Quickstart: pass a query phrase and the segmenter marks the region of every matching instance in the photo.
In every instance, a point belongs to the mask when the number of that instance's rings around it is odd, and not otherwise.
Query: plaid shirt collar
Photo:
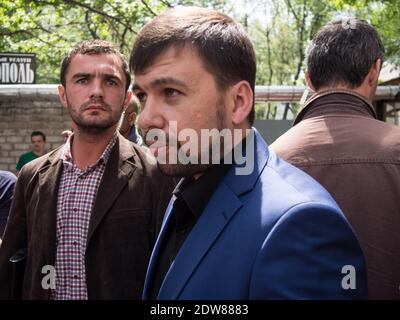
[[[111,151],[117,141],[118,136],[116,131],[115,132],[102,154],[99,158],[94,164],[87,167],[85,171],[86,172],[90,171],[103,164],[105,165],[110,157]],[[63,161],[64,165],[70,168],[76,167],[76,166],[73,159],[71,151],[72,144],[73,142],[74,134],[71,134],[65,144],[62,152],[60,158]]]

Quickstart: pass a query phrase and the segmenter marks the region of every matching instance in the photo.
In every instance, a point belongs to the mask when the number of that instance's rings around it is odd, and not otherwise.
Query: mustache
[[[86,102],[81,105],[81,110],[83,111],[87,110],[90,106],[95,105],[104,109],[105,110],[111,110],[111,109],[110,105],[100,100],[91,100],[87,102]]]

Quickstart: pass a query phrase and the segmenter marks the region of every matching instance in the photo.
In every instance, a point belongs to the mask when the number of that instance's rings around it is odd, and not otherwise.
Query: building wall
[[[57,92],[57,85],[0,85],[0,170],[16,171],[15,166],[21,154],[30,150],[30,135],[32,131],[38,130],[43,132],[47,138],[46,150],[51,151],[63,143],[61,132],[71,128],[71,121],[67,110],[61,106]],[[267,100],[276,101],[298,101],[305,88],[289,87],[262,87],[256,87],[256,100],[263,101]],[[268,143],[272,143],[278,137],[291,127],[292,120],[256,120],[255,125]],[[378,87],[376,98],[385,101],[399,100],[400,86]]]
[[[293,120],[255,120],[254,125],[254,126],[259,132],[263,137],[268,144],[272,144],[276,139],[290,129],[293,123]]]
[[[61,135],[61,131],[71,128],[71,121],[67,110],[59,102],[54,88],[52,88],[51,93],[43,95],[33,94],[22,95],[16,94],[0,95],[0,170],[8,170],[16,173],[16,164],[20,155],[30,150],[30,136],[32,131],[38,130],[43,132],[46,136],[46,152],[54,149],[63,143],[63,139]]]
[[[11,99],[2,102],[0,97],[0,170],[6,170],[16,172],[16,164],[20,155],[30,150],[30,134],[34,131],[38,130],[43,132],[46,136],[46,150],[50,151],[56,148],[63,143],[61,132],[71,128],[71,121],[68,111],[56,100],[51,101],[42,99],[38,100],[29,100],[17,98]],[[269,144],[291,127],[292,120],[256,120],[254,125]]]

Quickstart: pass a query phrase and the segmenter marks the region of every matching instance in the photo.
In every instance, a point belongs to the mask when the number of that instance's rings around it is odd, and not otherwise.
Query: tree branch
[[[30,35],[31,33],[29,31],[25,30],[18,30],[12,31],[7,30],[3,31],[0,31],[0,36],[11,36],[19,34],[26,34]],[[39,28],[33,28],[35,29],[31,29],[34,30],[39,30]]]
[[[119,23],[125,27],[129,30],[135,33],[135,32],[128,24],[124,22],[120,19],[118,17],[112,16],[98,9],[94,8],[89,5],[73,0],[60,0],[67,4],[71,5],[71,4],[87,9],[87,10],[98,14],[102,16],[115,21]],[[40,4],[46,4],[54,6],[54,3],[49,2],[44,0],[35,0],[33,1]]]
[[[293,7],[290,1],[291,0],[287,0],[285,1],[288,7],[289,11],[291,11],[291,12],[293,15],[297,23],[299,20],[299,19],[296,13],[296,12]]]
[[[120,51],[123,52],[123,50],[126,44],[126,40],[125,39],[127,31],[128,31],[126,27],[123,32],[121,38],[120,36],[121,41],[120,46]]]
[[[141,0],[142,3],[146,8],[153,16],[157,16],[157,12],[156,14],[149,6],[145,0]]]
[[[302,13],[302,17],[301,24],[298,25],[299,29],[298,32],[298,51],[299,59],[297,64],[296,73],[294,77],[293,84],[295,85],[299,77],[305,56],[304,55],[304,41],[305,21],[308,14],[306,6],[307,6],[306,0],[303,1]]]
[[[172,8],[173,6],[171,3],[166,0],[158,0],[162,3],[165,4],[168,8]]]
[[[131,21],[128,16],[123,13],[120,9],[111,2],[106,0],[104,0],[104,4],[105,3],[110,6],[113,10],[115,10],[120,17],[122,17],[126,24],[127,22],[127,24],[131,23]],[[137,33],[135,32],[134,32],[135,34]],[[126,26],[125,27],[126,29]]]
[[[39,28],[35,28],[34,30],[40,30],[52,35],[56,36],[57,38],[62,40],[65,41],[69,41],[66,38],[55,32],[49,30],[40,25],[38,22],[34,21],[35,25]],[[57,25],[54,27],[59,27],[62,25]]]
[[[93,39],[97,39],[99,38],[96,32],[96,30],[93,30],[90,26],[90,25],[92,22],[91,20],[90,22],[89,11],[86,11],[85,14],[85,20],[87,24],[87,27]]]

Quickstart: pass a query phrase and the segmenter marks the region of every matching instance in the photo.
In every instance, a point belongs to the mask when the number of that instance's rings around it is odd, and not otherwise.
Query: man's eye
[[[146,94],[142,92],[136,92],[135,94],[138,99],[141,103],[144,103],[146,99]]]
[[[107,79],[107,84],[113,86],[117,85],[117,82],[113,80],[109,79],[108,81]]]
[[[173,97],[177,96],[181,94],[181,92],[175,89],[171,88],[166,88],[165,87],[164,92],[167,97]]]
[[[76,83],[80,84],[84,84],[87,83],[87,79],[85,78],[79,78],[81,79],[77,79]]]

